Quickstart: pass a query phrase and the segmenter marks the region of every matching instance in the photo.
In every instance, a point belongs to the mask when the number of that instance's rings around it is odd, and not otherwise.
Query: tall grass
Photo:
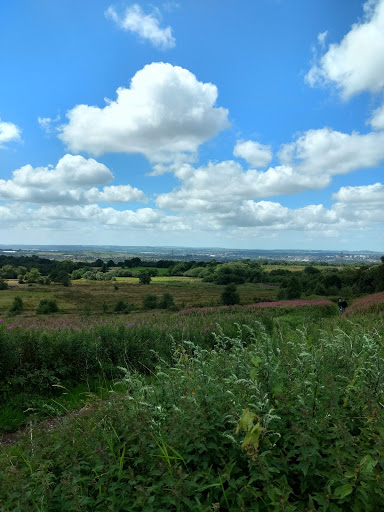
[[[169,358],[156,353],[149,378],[128,365],[120,370],[120,383],[125,391],[122,395],[114,393],[96,406],[93,414],[71,418],[65,426],[49,434],[30,429],[24,442],[0,454],[0,504],[2,510],[153,511],[213,511],[357,511],[376,512],[384,508],[384,441],[383,408],[384,374],[382,333],[346,319],[331,319],[331,325],[306,323],[295,329],[282,316],[270,329],[262,322],[255,320],[235,325],[230,335],[218,327],[211,337],[210,347],[184,339],[171,342]]]

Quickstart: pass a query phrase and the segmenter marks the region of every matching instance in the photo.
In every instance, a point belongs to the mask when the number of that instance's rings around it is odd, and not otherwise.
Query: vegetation
[[[112,259],[98,265],[44,270],[42,266],[19,268],[15,277],[3,277],[11,285],[0,292],[0,442],[11,438],[9,433],[24,425],[27,431],[19,432],[16,443],[5,445],[0,454],[0,510],[376,512],[384,508],[384,261],[379,265],[337,268],[304,265],[294,271],[276,265],[268,271],[256,262],[174,262],[161,268],[171,275],[153,275],[149,267],[150,287],[140,285],[136,270],[143,262],[133,259],[119,269],[136,277],[115,275],[117,264]],[[336,304],[341,295],[349,298],[347,312],[340,316]],[[112,275],[112,278],[85,279],[86,275]],[[2,271],[10,276],[12,267]]]
[[[46,314],[50,314],[58,312],[59,310],[57,303],[55,300],[43,299],[39,302],[38,308],[37,306],[36,313],[37,315]]]

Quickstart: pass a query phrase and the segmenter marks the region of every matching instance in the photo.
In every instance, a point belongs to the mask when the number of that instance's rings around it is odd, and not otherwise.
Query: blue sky
[[[384,0],[237,0],[187,0],[156,2],[115,2],[100,0],[22,0],[0,4],[0,243],[215,246],[228,248],[369,250],[384,251]]]

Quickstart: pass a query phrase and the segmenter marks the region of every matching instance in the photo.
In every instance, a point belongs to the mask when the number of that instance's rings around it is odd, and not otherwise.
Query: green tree
[[[31,270],[25,274],[24,279],[25,282],[30,283],[35,283],[39,282],[41,278],[41,274],[39,270],[36,268],[31,268]]]
[[[138,276],[140,284],[150,284],[151,280],[151,276],[149,272],[147,271],[141,271]]]

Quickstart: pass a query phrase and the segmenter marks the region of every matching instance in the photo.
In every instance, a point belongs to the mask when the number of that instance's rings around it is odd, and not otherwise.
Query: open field
[[[57,300],[60,311],[66,314],[99,314],[106,311],[112,312],[117,301],[122,300],[133,305],[137,308],[142,308],[142,301],[144,296],[149,293],[154,294],[161,298],[164,293],[168,292],[172,294],[177,307],[202,306],[210,306],[220,304],[223,287],[212,283],[205,283],[199,278],[161,276],[153,277],[150,285],[140,285],[137,278],[118,278],[116,282],[92,281],[78,280],[72,282],[72,286],[68,287],[54,284],[47,286],[34,284],[30,286],[23,284],[18,284],[17,280],[9,280],[9,289],[0,291],[0,314],[5,315],[9,310],[15,296],[20,296],[25,304],[25,314],[33,314],[40,300],[44,298]],[[241,303],[248,304],[259,301],[274,300],[277,292],[276,288],[247,283],[238,287]]]

